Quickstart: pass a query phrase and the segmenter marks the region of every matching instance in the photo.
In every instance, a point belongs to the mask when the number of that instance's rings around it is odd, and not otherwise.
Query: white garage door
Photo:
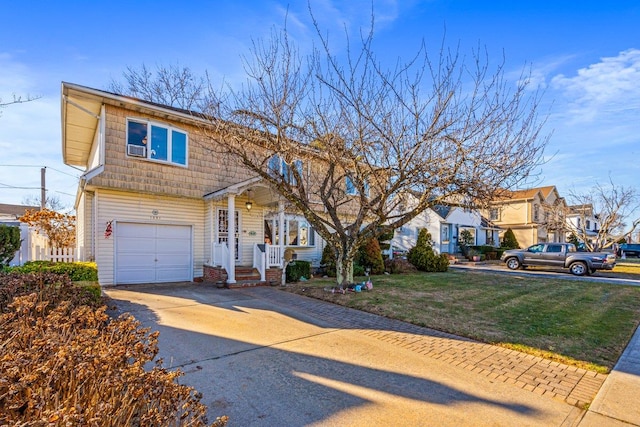
[[[192,281],[192,247],[191,226],[185,226],[131,223],[117,223],[115,234],[115,254],[116,284]]]

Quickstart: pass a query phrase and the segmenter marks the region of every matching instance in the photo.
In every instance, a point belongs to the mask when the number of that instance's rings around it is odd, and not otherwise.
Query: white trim
[[[189,131],[172,125],[168,123],[150,119],[131,116],[126,116],[125,133],[126,157],[134,159],[142,159],[146,161],[154,162],[181,167],[188,168],[189,164]],[[153,153],[151,136],[152,132],[152,127],[160,128],[167,131],[166,150],[167,160],[159,159],[150,157]],[[140,124],[146,124],[147,128],[147,145],[140,146],[133,144],[129,144],[129,122]],[[173,140],[173,132],[175,131],[185,135],[185,164],[174,161],[172,156]],[[145,156],[133,156],[129,154],[128,146],[131,145],[145,148]]]

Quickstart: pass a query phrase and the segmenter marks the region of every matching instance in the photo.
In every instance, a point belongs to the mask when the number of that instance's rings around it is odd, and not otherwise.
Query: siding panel
[[[101,285],[112,285],[114,281],[114,237],[105,238],[104,233],[108,221],[123,222],[136,222],[156,224],[166,224],[189,225],[193,226],[193,277],[199,277],[203,275],[203,265],[210,255],[209,249],[205,251],[205,202],[202,200],[162,196],[153,196],[107,190],[96,190],[96,219],[95,234],[97,238],[96,246],[99,278]]]

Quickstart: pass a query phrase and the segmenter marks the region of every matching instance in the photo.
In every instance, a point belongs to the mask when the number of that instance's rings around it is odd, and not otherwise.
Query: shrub
[[[581,243],[577,235],[573,232],[572,232],[568,240],[568,244],[569,243],[575,244],[576,248],[579,247],[580,243]]]
[[[297,282],[303,277],[307,279],[311,278],[311,263],[307,261],[296,260],[289,263],[286,268],[286,282]]]
[[[402,258],[395,258],[391,259],[385,259],[385,267],[386,271],[392,274],[400,274],[414,272],[417,270],[416,267],[407,260]]]
[[[45,272],[45,271],[60,274],[66,274],[70,277],[71,281],[98,281],[97,266],[95,262],[56,263],[48,261],[33,261],[26,263],[22,266],[12,268],[8,271],[14,271],[22,273]]]
[[[13,271],[8,273],[0,273],[0,313],[5,312],[12,301],[15,297],[37,293],[42,301],[48,301],[49,304],[56,305],[64,301],[68,301],[74,306],[85,305],[96,307],[103,304],[101,293],[99,286],[74,286],[68,276],[49,272],[23,273]]]
[[[325,246],[322,257],[321,261],[321,265],[324,270],[324,274],[330,277],[336,277],[336,266],[337,258],[334,252],[330,246]],[[361,276],[365,276],[365,268],[358,264],[358,256],[356,256],[353,267],[353,273],[354,277]]]
[[[16,226],[8,226],[4,224],[0,224],[0,267],[8,264],[15,256],[16,252],[20,247],[21,242],[20,235],[20,228]]]
[[[356,264],[363,267],[363,271],[368,268],[371,274],[382,274],[384,271],[384,263],[380,246],[378,239],[372,238],[366,241],[359,249],[357,257]],[[354,276],[357,275],[354,270]]]
[[[431,245],[431,236],[426,229],[420,229],[416,245],[409,250],[407,257],[408,261],[421,271],[432,272],[440,272],[447,271],[449,264],[448,256],[444,254],[439,255],[435,254]]]
[[[336,260],[337,258],[332,248],[328,245],[324,247],[321,260],[321,265],[323,266],[325,274],[330,277],[336,277]]]
[[[507,249],[516,249],[520,248],[520,246],[511,228],[508,228],[503,237],[501,247]]]
[[[0,289],[8,302],[0,316],[0,393],[0,425],[83,425],[106,426],[118,425],[137,426],[159,425],[180,426],[206,426],[206,406],[200,403],[200,396],[194,389],[177,384],[176,379],[183,374],[179,371],[170,372],[161,367],[161,360],[155,360],[155,367],[150,367],[158,352],[157,343],[158,332],[150,333],[128,313],[113,320],[106,313],[106,307],[89,299],[87,305],[78,295],[84,293],[72,284],[67,276],[45,272],[24,274],[14,273],[0,275]],[[215,421],[213,426],[225,426],[227,419],[223,417]]]
[[[499,258],[498,255],[498,248],[495,247],[490,245],[481,245],[475,247],[481,255],[484,255],[485,259],[490,260],[495,260]]]
[[[358,264],[354,264],[353,267],[353,275],[354,277],[363,276],[365,275],[365,268],[362,266]]]

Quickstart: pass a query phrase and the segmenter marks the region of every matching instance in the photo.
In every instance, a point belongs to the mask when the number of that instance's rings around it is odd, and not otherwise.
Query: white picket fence
[[[76,253],[74,248],[54,248],[36,247],[34,251],[34,258],[31,260],[60,262],[67,263],[74,262],[76,259]]]

